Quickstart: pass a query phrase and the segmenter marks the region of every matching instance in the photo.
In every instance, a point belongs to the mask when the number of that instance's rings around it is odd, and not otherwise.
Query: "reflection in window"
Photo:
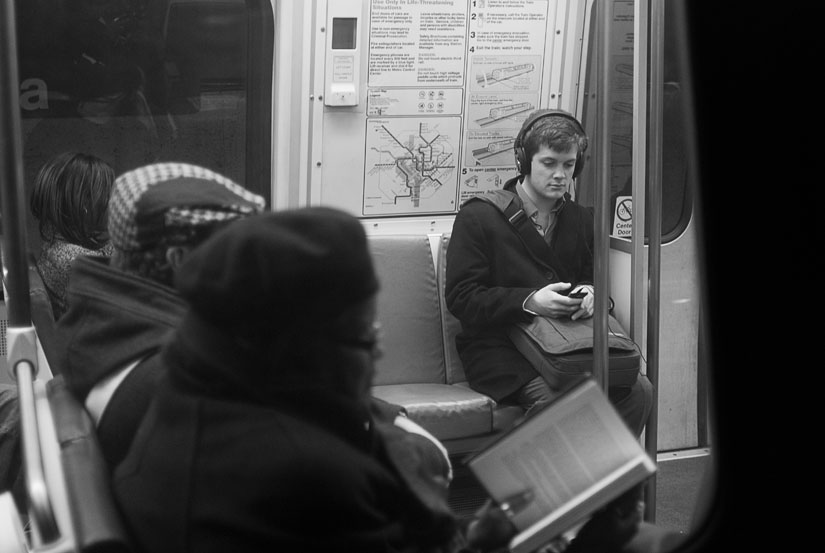
[[[183,161],[209,167],[269,198],[268,183],[246,182],[248,167],[247,148],[248,124],[269,126],[270,112],[261,113],[260,121],[246,116],[250,98],[270,98],[271,91],[248,90],[248,70],[271,72],[271,58],[261,53],[271,51],[272,35],[261,37],[254,16],[272,18],[271,9],[254,11],[265,3],[240,0],[75,0],[17,0],[20,77],[20,101],[23,125],[24,179],[29,188],[40,166],[55,154],[69,150],[91,153],[111,163],[117,174],[155,161]],[[268,147],[259,153],[269,159]],[[270,83],[268,78],[255,81]]]
[[[685,149],[685,126],[681,104],[682,100],[678,72],[673,15],[675,11],[666,9],[665,25],[662,145],[662,235],[665,242],[676,238],[685,229],[691,214],[691,198],[688,185]],[[631,179],[633,107],[633,2],[614,0],[614,23],[611,34],[612,44],[610,97],[611,148],[610,199],[611,229],[618,202],[620,208],[628,203],[625,198],[631,196]],[[595,20],[596,10],[591,10],[591,16],[588,58],[582,119],[589,136],[593,137],[596,128],[597,92],[594,83],[598,82],[594,34],[598,26]],[[578,180],[576,193],[579,202],[592,206],[595,202],[595,168],[592,162],[598,144],[592,138],[587,156],[588,162]],[[646,237],[650,219],[646,219]]]

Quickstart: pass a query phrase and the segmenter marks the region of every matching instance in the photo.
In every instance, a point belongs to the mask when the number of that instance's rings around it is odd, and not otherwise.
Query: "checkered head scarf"
[[[108,229],[113,246],[117,249],[126,252],[142,251],[151,248],[167,233],[174,230],[209,226],[219,222],[225,222],[263,211],[266,201],[260,196],[250,192],[231,180],[206,168],[184,163],[159,163],[141,167],[123,174],[116,179],[109,204]]]

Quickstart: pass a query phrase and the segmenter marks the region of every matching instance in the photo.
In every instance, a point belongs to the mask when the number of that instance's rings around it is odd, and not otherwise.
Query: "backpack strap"
[[[537,233],[529,219],[517,194],[502,188],[469,198],[466,203],[473,200],[484,201],[496,207],[510,223],[521,238],[523,243],[533,259],[539,264],[560,276],[558,272],[546,259],[554,259],[554,254],[545,240]],[[615,304],[613,298],[608,296],[609,305],[607,313],[612,314]]]
[[[547,261],[554,258],[554,254],[545,240],[535,229],[529,219],[517,194],[504,190],[498,190],[477,196],[471,199],[482,200],[496,207],[510,223],[521,239],[534,261],[558,275],[558,271]]]

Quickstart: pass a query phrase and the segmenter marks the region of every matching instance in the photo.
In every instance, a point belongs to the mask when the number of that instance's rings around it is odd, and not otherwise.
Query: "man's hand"
[[[516,534],[517,530],[510,519],[515,514],[523,509],[532,502],[534,495],[530,489],[506,499],[500,504],[495,504],[492,500],[488,500],[475,514],[475,518],[468,527],[467,534],[467,542],[474,548],[483,552],[490,552],[505,548],[510,539]]]
[[[578,292],[586,292],[586,295],[581,300],[581,302],[577,310],[571,315],[571,319],[576,320],[580,318],[588,318],[593,316],[594,310],[594,298],[593,287],[589,285],[581,285],[572,290],[571,294]]]
[[[570,288],[570,283],[560,282],[549,284],[535,292],[525,303],[525,308],[540,315],[555,318],[574,315],[579,309],[584,299],[570,298],[559,293]],[[591,295],[591,315],[592,313],[592,293]]]

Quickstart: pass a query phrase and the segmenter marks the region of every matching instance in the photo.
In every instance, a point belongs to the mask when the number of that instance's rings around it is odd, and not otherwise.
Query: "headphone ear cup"
[[[516,163],[517,169],[520,174],[526,175],[530,173],[530,162],[526,158],[526,154],[524,148],[520,146],[515,148],[515,153]]]
[[[583,154],[579,153],[577,156],[576,162],[574,167],[573,176],[575,180],[581,172],[583,168],[584,164]]]

